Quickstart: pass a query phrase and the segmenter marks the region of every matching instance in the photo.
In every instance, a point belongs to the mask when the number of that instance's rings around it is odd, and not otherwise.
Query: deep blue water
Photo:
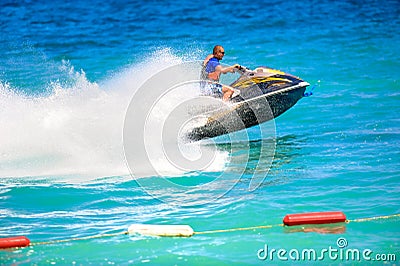
[[[259,260],[257,253],[265,244],[278,250],[338,248],[336,241],[341,237],[346,239],[350,249],[371,249],[374,254],[396,254],[390,265],[399,263],[399,218],[392,218],[342,224],[335,234],[305,233],[276,226],[272,228],[198,235],[188,238],[166,238],[122,235],[57,243],[44,242],[123,232],[133,223],[170,224],[190,224],[196,232],[212,230],[279,224],[287,213],[330,211],[343,211],[350,220],[396,214],[400,213],[400,122],[399,118],[400,28],[400,3],[396,1],[267,1],[263,2],[235,1],[154,1],[126,3],[122,1],[1,1],[0,9],[0,237],[26,235],[35,245],[27,248],[0,251],[0,264],[67,265],[76,264],[225,265],[293,264],[299,261]],[[168,67],[192,60],[202,60],[216,44],[222,44],[227,52],[222,62],[229,64],[238,63],[247,67],[268,66],[288,72],[316,85],[313,96],[301,99],[294,107],[274,121],[261,125],[261,130],[273,130],[273,136],[262,136],[257,128],[248,129],[248,138],[230,143],[205,144],[189,149],[191,156],[215,146],[215,156],[209,168],[197,171],[178,171],[157,157],[161,149],[150,129],[147,133],[147,154],[136,153],[139,161],[148,155],[154,160],[160,174],[138,180],[131,177],[124,156],[123,130],[125,115],[131,98],[151,76]],[[161,179],[182,185],[180,193],[168,186],[149,192],[145,186]],[[350,264],[359,262],[326,257],[323,262],[330,264]],[[248,191],[249,182],[256,176],[261,183],[255,191]],[[362,260],[362,264],[383,262]],[[160,113],[168,112],[161,107]]]

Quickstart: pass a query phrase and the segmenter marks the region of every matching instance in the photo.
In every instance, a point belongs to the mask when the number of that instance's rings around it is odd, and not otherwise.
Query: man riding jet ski
[[[224,68],[217,64],[214,70],[219,70],[218,76],[214,78],[210,78],[214,73],[207,70],[210,60],[213,60],[215,55],[210,55],[205,60],[203,66],[202,75],[203,85],[211,90],[211,95],[215,97],[222,97],[222,100],[228,102],[226,106],[222,109],[217,109],[204,114],[207,118],[206,123],[200,126],[195,127],[187,134],[187,138],[192,141],[197,141],[206,138],[211,138],[257,125],[277,117],[289,109],[296,104],[298,100],[302,98],[306,89],[310,84],[295,76],[281,71],[266,67],[259,67],[253,70],[247,68],[236,64],[232,66]],[[241,74],[238,79],[228,86],[224,85],[218,83],[219,75],[223,73],[233,72],[234,70]]]

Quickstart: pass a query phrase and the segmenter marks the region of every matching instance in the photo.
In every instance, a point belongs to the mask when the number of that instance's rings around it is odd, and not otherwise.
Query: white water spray
[[[147,62],[132,66],[106,80],[96,83],[88,82],[84,72],[78,72],[67,64],[62,65],[69,69],[69,74],[73,82],[67,86],[56,81],[48,86],[49,96],[28,96],[17,93],[6,83],[0,83],[0,177],[75,176],[80,179],[87,178],[96,178],[105,176],[128,175],[129,171],[125,163],[123,149],[122,133],[125,113],[133,94],[150,76],[161,69],[180,63],[182,59],[171,54],[168,50],[156,52]],[[159,165],[162,171],[169,174],[182,174],[178,171],[167,162],[163,161]],[[222,155],[211,169],[223,170],[225,155]],[[150,150],[150,154],[157,154],[159,148],[155,142]],[[194,148],[189,151],[195,154],[198,148]]]

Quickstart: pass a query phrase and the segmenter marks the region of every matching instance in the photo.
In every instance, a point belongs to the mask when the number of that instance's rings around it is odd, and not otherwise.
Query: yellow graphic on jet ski
[[[285,78],[275,77],[252,77],[254,78],[247,79],[241,80],[243,81],[238,81],[235,85],[236,88],[243,88],[248,87],[255,84],[258,84],[271,81],[282,81],[282,83],[289,83],[293,82]]]

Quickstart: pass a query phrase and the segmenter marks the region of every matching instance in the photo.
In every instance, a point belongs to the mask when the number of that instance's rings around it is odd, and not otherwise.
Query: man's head
[[[213,50],[213,53],[214,57],[218,59],[218,60],[222,60],[223,57],[225,52],[224,53],[224,48],[220,45],[216,45]]]

